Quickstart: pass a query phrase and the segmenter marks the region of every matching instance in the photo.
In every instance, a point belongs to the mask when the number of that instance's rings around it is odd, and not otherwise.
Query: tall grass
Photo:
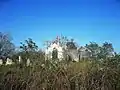
[[[0,66],[0,90],[120,90],[120,74],[119,61],[115,59],[109,59],[101,61],[91,60],[82,60],[79,62],[68,62],[70,63],[62,62],[57,62],[48,60],[41,63],[30,66],[29,67],[23,66],[22,67],[18,64],[19,65],[5,66]]]

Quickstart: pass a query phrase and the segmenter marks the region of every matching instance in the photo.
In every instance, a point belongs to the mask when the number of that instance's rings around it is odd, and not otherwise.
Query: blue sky
[[[114,47],[116,51],[120,52],[120,44],[119,40],[120,36],[120,1],[118,0],[0,0],[0,31],[8,33],[10,33],[13,38],[13,42],[14,42],[16,46],[19,46],[21,41],[23,41],[29,37],[33,39],[41,48],[44,42],[44,41],[49,40],[53,38],[58,35],[62,34],[66,36],[75,38],[75,39],[80,45],[84,45],[90,41],[94,41],[98,43],[102,43],[106,41],[111,42],[112,42]]]

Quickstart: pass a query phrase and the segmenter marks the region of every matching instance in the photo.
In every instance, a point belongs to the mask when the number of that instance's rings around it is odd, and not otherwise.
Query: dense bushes
[[[0,66],[0,90],[120,90],[120,68],[119,63],[120,63],[119,59],[113,58],[114,59],[109,59],[100,61],[92,60],[85,60],[78,62],[68,62],[70,63],[60,62],[56,63],[53,61],[46,61],[29,67],[17,65],[7,66]]]

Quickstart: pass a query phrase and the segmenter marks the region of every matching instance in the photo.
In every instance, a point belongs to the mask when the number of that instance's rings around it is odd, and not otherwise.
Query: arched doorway
[[[52,59],[58,59],[58,51],[55,47],[52,52]]]

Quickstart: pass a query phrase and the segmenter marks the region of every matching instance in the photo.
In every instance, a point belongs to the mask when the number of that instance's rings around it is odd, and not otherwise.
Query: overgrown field
[[[120,60],[115,58],[111,58],[113,59],[99,60],[82,60],[79,62],[64,62],[66,61],[60,62],[56,62],[52,60],[50,62],[50,60],[30,66],[29,67],[17,64],[16,65],[8,66],[3,66],[5,65],[0,66],[0,90],[120,90]]]

